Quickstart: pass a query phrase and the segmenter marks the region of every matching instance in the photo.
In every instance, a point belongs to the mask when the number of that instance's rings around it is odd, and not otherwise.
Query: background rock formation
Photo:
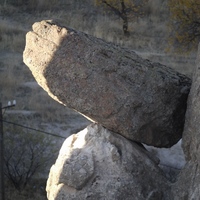
[[[182,171],[180,175],[178,180],[173,188],[174,195],[176,200],[183,199],[200,199],[200,113],[199,115],[200,107],[200,92],[199,94],[200,88],[200,45],[198,51],[196,67],[193,77],[193,81],[188,101],[188,106],[186,116],[186,120],[184,129],[183,140],[183,148],[187,162],[185,167]]]
[[[157,166],[157,165],[149,156],[146,150],[134,143],[115,133],[111,132],[97,124],[93,124],[77,134],[72,135],[67,139],[65,141],[61,149],[56,163],[52,166],[46,188],[49,200],[86,199],[108,199],[119,200],[123,199],[130,200],[148,200],[152,199],[167,200],[172,200],[171,196],[169,183]]]
[[[26,47],[24,53],[24,61],[31,70],[38,83],[55,99],[68,107],[72,108],[95,121],[100,123],[107,128],[124,136],[132,140],[159,147],[163,146],[167,147],[171,146],[179,140],[181,136],[183,127],[187,96],[189,91],[190,84],[190,80],[186,77],[165,66],[145,60],[136,55],[133,51],[116,46],[80,32],[58,26],[46,21],[33,24],[33,32],[29,32],[26,37]]]

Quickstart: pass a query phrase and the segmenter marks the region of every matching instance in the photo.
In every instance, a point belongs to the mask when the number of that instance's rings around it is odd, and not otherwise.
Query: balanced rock
[[[131,140],[159,147],[169,147],[176,143],[181,137],[183,128],[187,97],[190,87],[190,79],[166,66],[143,59],[131,50],[123,48],[86,34],[67,28],[59,26],[47,21],[38,22],[33,25],[33,31],[27,33],[26,38],[26,45],[23,56],[25,64],[29,67],[38,83],[47,91],[49,95],[59,102],[79,112],[92,120],[101,124],[108,129],[118,133]]]
[[[196,68],[194,72],[193,77],[192,85],[188,100],[188,108],[186,114],[186,119],[183,136],[183,144],[182,144],[185,155],[187,162],[184,169],[181,172],[178,180],[174,186],[173,189],[175,200],[181,200],[179,199],[189,200],[193,200],[200,199],[200,44],[199,49],[197,55]]]
[[[66,139],[62,146],[58,157],[55,164],[51,168],[46,188],[47,194],[49,200],[81,200],[85,199],[96,200],[120,200],[124,199],[129,200],[152,200],[156,199],[163,200],[172,200],[171,196],[169,183],[157,166],[157,163],[151,159],[146,150],[134,143],[117,134],[110,131],[97,124],[92,124],[78,133],[73,135]]]

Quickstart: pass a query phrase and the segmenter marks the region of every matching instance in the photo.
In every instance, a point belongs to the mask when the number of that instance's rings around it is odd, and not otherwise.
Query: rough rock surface
[[[27,33],[25,50],[23,56],[25,64],[29,67],[38,83],[48,92],[51,97],[70,108],[74,109],[96,122],[101,124],[108,129],[118,133],[129,139],[150,145],[160,147],[169,147],[176,143],[181,137],[183,128],[186,105],[187,98],[190,86],[190,79],[167,67],[157,63],[153,63],[140,57],[130,50],[106,42],[102,40],[71,29],[58,26],[46,21],[33,24],[33,31]]]
[[[182,144],[185,155],[187,162],[185,168],[182,170],[178,180],[173,188],[175,200],[181,200],[179,199],[190,200],[195,200],[200,199],[200,44],[199,46],[199,50],[197,55],[196,68],[193,75],[193,81],[191,89],[188,100],[188,107],[186,115],[186,120],[185,124]]]
[[[174,145],[170,148],[158,148],[150,146],[144,145],[144,146],[149,152],[160,160],[159,164],[158,166],[162,169],[165,174],[165,176],[171,181],[169,182],[173,182],[173,183],[177,181],[177,177],[180,172],[184,167],[186,163],[184,153],[182,147],[182,140],[181,140],[176,144]]]
[[[146,150],[134,143],[117,134],[110,131],[97,124],[91,124],[82,131],[67,138],[63,144],[56,162],[51,168],[47,185],[47,195],[49,200],[74,200],[93,199],[104,200],[120,200],[124,199],[129,200],[153,200],[157,199],[161,200],[171,200],[170,187],[167,180],[157,166],[157,163],[151,159]]]

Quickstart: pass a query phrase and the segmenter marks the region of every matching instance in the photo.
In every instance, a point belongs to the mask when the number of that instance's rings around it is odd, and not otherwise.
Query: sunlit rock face
[[[174,195],[176,200],[183,199],[189,200],[193,200],[200,199],[200,46],[197,54],[196,67],[193,74],[193,78],[192,85],[188,101],[188,107],[186,115],[186,120],[184,129],[183,140],[183,148],[187,162],[185,167],[182,171],[180,175],[178,180],[173,188]]]
[[[120,200],[124,199],[129,200],[141,200],[154,199],[171,200],[170,189],[167,179],[163,175],[157,166],[157,163],[150,158],[150,156],[145,149],[117,134],[109,131],[98,124],[92,124],[82,131],[67,138],[63,144],[56,162],[51,168],[47,185],[47,195],[49,200],[66,200],[89,199]]]
[[[27,33],[25,50],[23,56],[25,64],[29,67],[38,83],[46,90],[51,97],[70,108],[74,109],[86,116],[92,120],[101,124],[108,129],[118,133],[131,140],[159,147],[169,147],[178,142],[181,137],[183,128],[187,97],[190,87],[190,79],[178,73],[167,67],[157,63],[153,63],[140,57],[131,50],[122,48],[89,35],[56,25],[49,22],[44,21],[33,24],[33,32]]]

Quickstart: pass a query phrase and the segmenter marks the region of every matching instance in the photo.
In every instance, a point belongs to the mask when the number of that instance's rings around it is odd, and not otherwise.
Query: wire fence
[[[10,124],[21,127],[27,129],[31,130],[45,134],[52,136],[61,138],[65,139],[67,138],[53,133],[50,133],[45,131],[30,127],[16,123],[15,122],[7,121],[3,119],[2,121],[5,123]]]

